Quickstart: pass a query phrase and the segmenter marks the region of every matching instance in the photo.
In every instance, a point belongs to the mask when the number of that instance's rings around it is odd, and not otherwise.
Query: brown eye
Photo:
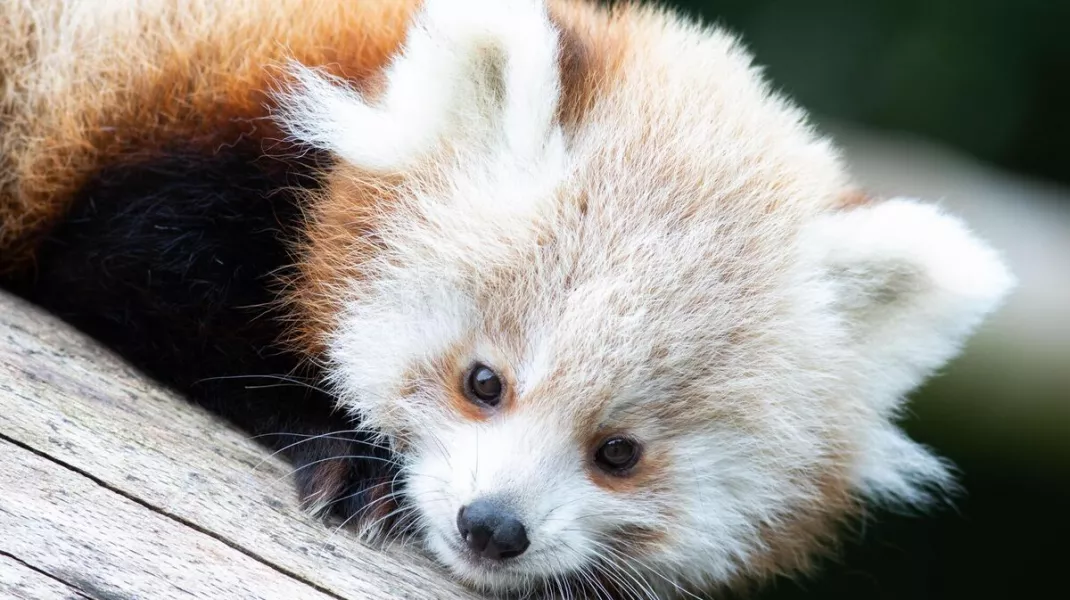
[[[612,474],[622,474],[638,462],[640,455],[640,447],[635,441],[622,437],[615,437],[607,440],[597,450],[595,456],[596,463],[603,469]]]
[[[498,375],[492,370],[484,365],[478,364],[469,371],[466,383],[466,391],[470,399],[475,402],[491,406],[495,406],[500,403],[503,387],[502,383]]]

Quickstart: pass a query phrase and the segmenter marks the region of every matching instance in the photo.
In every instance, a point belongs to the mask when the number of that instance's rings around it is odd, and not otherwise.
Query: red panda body
[[[1013,284],[998,257],[957,220],[917,201],[868,199],[857,191],[831,143],[813,132],[801,110],[771,91],[734,37],[660,10],[627,3],[605,8],[573,0],[194,0],[176,5],[167,1],[13,0],[0,13],[0,282],[94,336],[143,370],[265,441],[295,462],[299,492],[311,508],[349,518],[372,534],[388,525],[411,530],[453,575],[479,588],[562,593],[571,584],[593,593],[680,595],[804,571],[867,498],[919,504],[949,479],[941,462],[905,437],[892,423],[904,396],[947,360]]]
[[[279,133],[269,117],[270,97],[284,60],[292,58],[362,81],[378,73],[403,39],[405,27],[416,2],[350,2],[330,1],[231,2],[143,3],[15,2],[5,6],[4,60],[0,67],[4,85],[2,153],[4,168],[0,181],[0,245],[6,270],[28,258],[37,239],[62,219],[80,189],[100,170],[159,158],[176,148],[212,157],[235,145],[259,146],[266,152],[279,143]]]
[[[2,11],[0,80],[0,270],[6,285],[100,339],[140,368],[238,424],[273,448],[284,448],[299,467],[298,484],[307,501],[353,495],[333,508],[343,515],[368,503],[356,481],[386,477],[374,466],[343,468],[329,456],[368,452],[366,443],[339,439],[292,445],[306,436],[353,429],[346,419],[334,416],[330,400],[311,390],[309,355],[289,343],[292,319],[276,308],[279,276],[288,274],[303,238],[303,205],[294,190],[313,181],[322,163],[287,146],[269,114],[284,59],[295,58],[360,81],[370,81],[400,44],[416,2],[274,2],[104,3],[58,1],[6,3]],[[279,384],[279,379],[297,382],[280,391],[249,393],[248,388]]]

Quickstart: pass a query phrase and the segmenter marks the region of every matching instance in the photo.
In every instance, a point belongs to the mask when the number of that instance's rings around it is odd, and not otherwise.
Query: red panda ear
[[[861,204],[823,216],[804,230],[801,241],[805,259],[831,285],[833,309],[846,328],[849,341],[863,371],[881,387],[879,396],[893,403],[956,354],[967,337],[1000,302],[1014,285],[1014,279],[994,250],[972,233],[960,220],[939,210],[936,206],[907,198]]]
[[[856,430],[861,445],[852,477],[856,489],[871,498],[918,504],[928,501],[932,488],[946,488],[950,479],[945,464],[920,445],[910,440],[893,423],[904,396],[956,354],[969,335],[1011,290],[1015,281],[997,253],[970,231],[962,221],[925,202],[901,199],[849,202],[843,208],[817,219],[803,230],[800,240],[805,270],[827,283],[829,305],[842,326],[850,363],[844,367],[875,420]]]
[[[553,140],[559,94],[558,39],[542,0],[427,0],[414,19],[403,47],[385,71],[386,83],[382,96],[370,102],[343,83],[302,65],[291,65],[292,87],[278,95],[281,125],[298,141],[329,150],[354,165],[372,171],[399,172],[413,167],[444,147],[463,154],[487,152],[506,153],[524,162]]]

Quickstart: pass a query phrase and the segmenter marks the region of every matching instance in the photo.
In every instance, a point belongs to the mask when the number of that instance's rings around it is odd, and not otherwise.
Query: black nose
[[[519,556],[528,548],[529,544],[524,525],[511,510],[496,502],[485,500],[478,500],[460,509],[457,518],[457,526],[461,536],[472,551],[485,558],[495,560],[503,560]]]

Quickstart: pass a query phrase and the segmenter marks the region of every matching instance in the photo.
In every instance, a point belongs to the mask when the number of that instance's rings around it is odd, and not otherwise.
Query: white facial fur
[[[383,250],[364,267],[362,279],[344,282],[345,303],[327,347],[332,379],[345,407],[400,448],[408,492],[429,550],[460,577],[480,587],[520,589],[600,571],[619,588],[668,594],[798,568],[851,509],[855,498],[924,503],[927,489],[949,483],[943,464],[893,426],[902,397],[948,360],[1013,285],[999,258],[957,219],[919,201],[901,199],[837,208],[850,183],[831,145],[810,132],[799,111],[769,92],[731,37],[660,12],[633,8],[616,24],[625,40],[621,67],[596,89],[596,100],[578,122],[561,125],[558,34],[537,0],[428,0],[388,75],[384,95],[371,101],[302,67],[295,67],[297,85],[284,98],[284,122],[298,139],[331,150],[365,177],[388,176],[396,202],[377,224]],[[496,566],[468,559],[455,524],[459,508],[483,496],[500,498],[524,520],[532,546],[522,555]],[[458,409],[460,380],[475,361],[499,371],[512,398],[498,413]],[[636,475],[627,479],[599,473],[590,461],[600,438],[621,431],[641,442],[645,451]]]

